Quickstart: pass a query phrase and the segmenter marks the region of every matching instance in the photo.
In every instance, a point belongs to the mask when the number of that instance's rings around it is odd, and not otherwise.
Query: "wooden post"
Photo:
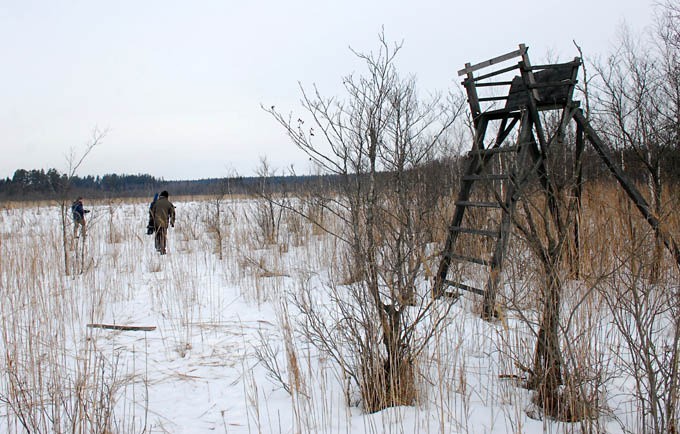
[[[585,145],[583,128],[577,123],[576,134],[576,144],[574,166],[574,170],[576,178],[573,191],[575,203],[575,216],[573,232],[574,241],[573,254],[571,262],[571,268],[572,272],[577,280],[580,276],[580,230],[581,212],[582,180],[582,155]]]
[[[509,238],[512,221],[512,217],[517,199],[518,188],[521,187],[515,183],[521,183],[523,174],[518,174],[521,175],[511,179],[506,191],[505,201],[502,208],[501,224],[499,236],[490,263],[490,271],[483,300],[483,308],[482,317],[487,320],[496,316],[495,304],[497,291],[500,284],[502,267],[504,256]],[[524,111],[520,125],[520,133],[518,139],[518,167],[514,171],[525,169],[527,150],[531,129],[531,123],[528,111]]]

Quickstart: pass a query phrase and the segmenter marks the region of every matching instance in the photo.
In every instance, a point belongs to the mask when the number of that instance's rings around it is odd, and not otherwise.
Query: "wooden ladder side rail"
[[[466,207],[461,205],[456,205],[452,220],[449,226],[447,238],[444,248],[441,255],[441,260],[436,274],[434,280],[432,294],[434,298],[438,298],[442,296],[444,292],[444,287],[449,268],[451,263],[453,250],[458,234],[455,228],[459,227],[462,222]],[[483,142],[488,123],[483,117],[478,117],[476,124],[476,129],[472,152],[469,154],[470,158],[464,176],[473,175],[477,173],[481,169],[483,162],[481,153],[477,151],[483,147]],[[468,201],[474,181],[473,180],[461,181],[461,188],[455,203]]]
[[[462,178],[467,178],[467,180],[462,181],[460,190],[457,198],[455,211],[449,229],[445,246],[442,252],[442,258],[434,281],[432,293],[434,297],[440,297],[443,293],[445,284],[453,253],[453,249],[459,232],[453,228],[459,228],[463,219],[467,203],[475,180],[470,178],[479,173],[484,166],[492,156],[490,155],[482,155],[480,151],[483,147],[483,142],[488,124],[488,120],[483,116],[479,117],[480,123],[477,127],[473,149],[470,153],[471,159]],[[493,148],[500,146],[512,131],[514,127],[518,122],[518,118],[513,118],[509,125],[507,125],[507,119],[503,119]]]
[[[482,317],[485,319],[490,319],[496,316],[495,303],[496,305],[496,295],[500,284],[503,262],[509,239],[513,215],[518,196],[521,192],[517,183],[521,183],[524,178],[524,172],[520,176],[512,177],[507,189],[501,216],[500,236],[496,243],[490,263],[490,270],[484,295]],[[517,139],[518,155],[518,159],[513,172],[523,171],[527,171],[527,156],[529,152],[531,131],[530,113],[524,111],[520,125],[520,133]]]
[[[586,136],[595,149],[598,154],[640,212],[653,229],[658,236],[662,239],[665,246],[673,256],[680,270],[680,248],[669,232],[662,228],[660,221],[644,198],[611,156],[605,143],[600,137],[580,110],[574,111],[574,118],[578,126],[582,128]]]

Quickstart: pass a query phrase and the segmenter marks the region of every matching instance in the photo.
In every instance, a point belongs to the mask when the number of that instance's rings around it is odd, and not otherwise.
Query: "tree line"
[[[103,176],[87,176],[81,177],[77,175],[70,177],[65,173],[61,173],[57,169],[51,168],[46,171],[42,169],[17,169],[11,178],[0,179],[0,198],[7,200],[31,200],[48,199],[59,196],[68,190],[74,194],[82,194],[91,197],[144,194],[158,188],[164,181],[147,174],[127,175],[107,174]]]
[[[244,177],[240,176],[191,180],[166,180],[147,174],[108,174],[101,176],[70,176],[51,167],[46,171],[42,169],[17,169],[11,178],[0,179],[0,200],[8,200],[19,201],[61,199],[65,196],[82,196],[90,198],[139,197],[151,196],[162,190],[172,191],[173,195],[188,195],[193,196],[223,194],[233,194],[256,195],[262,184],[263,176]],[[339,181],[332,176],[323,175],[315,176],[281,176],[273,174],[266,175],[268,188],[272,191],[296,190],[302,187],[313,188],[328,188]]]
[[[47,200],[61,197],[65,194],[74,196],[81,195],[89,198],[146,197],[165,189],[172,191],[173,195],[187,195],[194,196],[220,194],[232,194],[257,195],[263,180],[266,176],[268,188],[275,192],[341,188],[340,184],[344,180],[332,175],[283,175],[271,174],[248,177],[239,176],[193,180],[166,180],[147,174],[115,174],[75,176],[70,177],[54,168],[46,170],[42,169],[17,169],[11,178],[0,179],[0,200],[22,201],[27,200]],[[436,188],[442,191],[451,193],[456,187],[464,156],[453,156],[430,161],[415,170],[413,176],[429,178],[429,183],[437,184]],[[680,144],[667,150],[664,158],[660,163],[660,172],[670,185],[677,185],[680,181]],[[608,179],[610,175],[592,150],[586,150],[583,158],[584,174],[584,181],[599,181]],[[627,148],[618,151],[621,162],[630,178],[639,182],[645,182],[643,166],[634,150]],[[381,176],[386,179],[391,175],[385,171]]]

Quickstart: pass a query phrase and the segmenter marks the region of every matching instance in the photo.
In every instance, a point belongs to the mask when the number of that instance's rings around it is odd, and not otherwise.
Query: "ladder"
[[[543,159],[548,142],[543,131],[538,114],[538,110],[570,109],[573,90],[580,60],[562,64],[531,67],[525,45],[521,44],[517,50],[475,65],[467,64],[458,74],[467,76],[463,83],[466,89],[475,128],[472,148],[467,157],[467,167],[462,177],[453,215],[435,279],[433,291],[436,297],[451,294],[448,288],[455,288],[484,296],[484,318],[495,317],[495,297],[500,284],[503,262],[511,232],[513,215],[524,185],[531,176],[545,170]],[[485,276],[486,284],[482,289],[478,278],[476,286],[471,284],[460,275],[450,278],[450,268],[454,263],[468,273],[474,268],[481,269],[478,275]],[[522,58],[519,62],[476,77],[476,71],[518,58]],[[495,138],[487,144],[485,138],[492,124],[499,126]],[[485,90],[489,96],[480,96],[478,89]],[[510,74],[518,74],[510,79],[505,78]],[[503,101],[505,106],[497,107]]]
[[[508,118],[502,125],[494,142],[489,146],[484,147],[483,138],[487,124],[483,116],[476,133],[475,145],[468,155],[467,167],[461,179],[460,189],[455,205],[454,215],[448,230],[447,240],[437,274],[440,283],[438,296],[444,295],[448,286],[485,296],[487,291],[458,280],[448,279],[449,268],[453,262],[468,266],[485,269],[488,275],[487,286],[495,288],[499,283],[500,272],[511,231],[511,221],[521,188],[528,176],[529,169],[527,165],[531,147],[536,145],[527,139],[527,133],[519,134],[515,141],[508,143],[506,137],[517,121]],[[520,129],[526,130],[529,123],[528,112],[520,113]],[[506,125],[510,119],[510,128]]]

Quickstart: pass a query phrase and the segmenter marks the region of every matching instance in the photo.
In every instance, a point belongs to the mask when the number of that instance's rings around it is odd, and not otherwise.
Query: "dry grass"
[[[304,337],[303,323],[289,296],[305,289],[318,296],[321,288],[342,283],[350,273],[343,246],[313,225],[285,212],[281,219],[281,238],[278,244],[264,245],[248,217],[250,201],[232,197],[230,223],[224,226],[224,260],[216,261],[207,220],[191,213],[207,207],[194,196],[189,203],[175,196],[178,218],[167,261],[153,254],[152,239],[144,234],[147,200],[94,201],[89,205],[95,210],[84,251],[91,264],[80,276],[63,275],[57,210],[52,203],[2,203],[0,213],[0,306],[3,352],[0,356],[0,404],[4,431],[11,432],[123,432],[140,431],[151,422],[146,415],[125,410],[133,407],[157,411],[141,391],[155,383],[121,353],[85,327],[88,322],[103,322],[117,303],[127,303],[146,293],[150,311],[154,313],[168,358],[187,358],[207,339],[226,336],[222,327],[199,327],[195,324],[220,324],[228,303],[222,289],[229,285],[239,288],[241,298],[258,306],[274,303],[276,317],[266,337],[277,337],[281,351],[268,354],[279,363],[280,379],[292,393],[290,401],[294,432],[319,432],[341,422],[340,431],[385,432],[384,426],[399,426],[403,432],[476,432],[474,408],[493,408],[497,419],[484,429],[488,432],[522,432],[538,425],[525,415],[530,406],[530,393],[520,387],[532,362],[538,306],[539,268],[518,237],[510,243],[501,302],[504,314],[498,323],[482,323],[475,314],[478,298],[465,295],[441,324],[432,342],[411,365],[417,381],[406,385],[416,399],[415,416],[386,411],[372,419],[367,416],[359,428],[345,405],[358,402],[341,367],[328,353],[314,349]],[[645,418],[624,415],[620,402],[637,399],[635,388],[621,386],[622,381],[635,379],[616,356],[630,345],[614,325],[605,296],[626,288],[626,278],[636,274],[645,282],[654,245],[648,226],[617,188],[606,184],[588,186],[584,191],[579,280],[564,269],[563,348],[568,373],[563,392],[573,405],[567,410],[578,423],[552,426],[553,432],[605,432],[613,427],[606,420],[614,420],[621,432],[647,429]],[[244,395],[250,417],[241,423],[261,432],[277,431],[276,416],[263,396],[271,385],[260,383],[247,356],[254,350],[245,333],[227,346],[233,358],[223,369],[241,364]],[[677,191],[669,189],[667,212],[661,217],[677,240],[680,236]],[[655,287],[665,291],[677,289],[678,269],[666,251],[660,281]],[[447,222],[443,215],[440,221],[432,217],[433,250],[443,243]],[[460,268],[454,271],[484,283],[483,271]],[[340,233],[342,226],[328,215],[323,216],[327,225]],[[439,312],[447,312],[449,301],[442,301]],[[424,278],[420,291],[429,292]],[[470,244],[472,252],[481,247]]]

